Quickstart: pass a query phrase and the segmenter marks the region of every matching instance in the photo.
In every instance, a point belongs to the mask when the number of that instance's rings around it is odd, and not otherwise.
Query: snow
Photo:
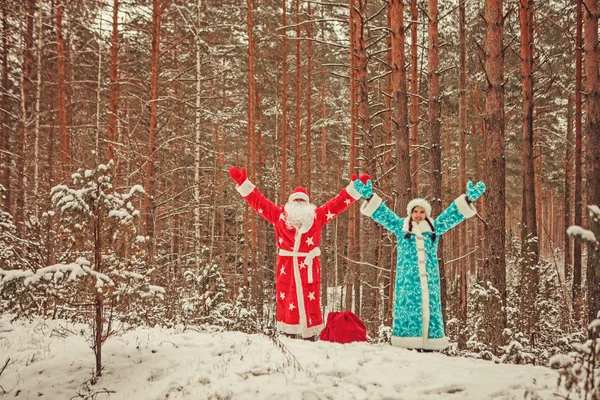
[[[579,226],[575,225],[571,226],[567,229],[567,234],[573,236],[580,236],[583,240],[591,242],[595,242],[596,238],[593,232],[580,227],[581,226]]]
[[[421,353],[380,344],[354,343],[343,345],[320,341],[311,342],[283,337],[278,339],[284,350],[266,335],[234,332],[218,332],[216,328],[200,330],[196,328],[137,328],[109,338],[103,346],[104,371],[96,385],[89,385],[94,363],[93,353],[89,346],[89,328],[85,325],[75,325],[59,320],[16,321],[12,325],[6,315],[0,319],[0,365],[10,356],[10,363],[0,378],[0,385],[12,399],[18,391],[18,398],[67,399],[97,393],[97,399],[265,399],[523,399],[526,391],[533,392],[542,399],[553,398],[558,377],[558,372],[545,367],[501,364],[480,360],[448,357],[438,353]]]

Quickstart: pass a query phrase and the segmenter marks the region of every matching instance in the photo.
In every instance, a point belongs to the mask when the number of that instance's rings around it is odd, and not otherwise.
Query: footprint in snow
[[[426,394],[452,394],[462,392],[466,390],[466,387],[462,385],[453,384],[451,385],[447,385],[432,389],[424,391],[423,393]]]

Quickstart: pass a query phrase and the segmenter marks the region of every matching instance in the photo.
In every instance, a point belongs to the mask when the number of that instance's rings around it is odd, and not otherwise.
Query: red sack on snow
[[[320,334],[320,339],[326,341],[341,343],[348,343],[358,341],[367,342],[366,327],[360,318],[350,311],[347,310],[343,312],[329,312],[326,325]]]

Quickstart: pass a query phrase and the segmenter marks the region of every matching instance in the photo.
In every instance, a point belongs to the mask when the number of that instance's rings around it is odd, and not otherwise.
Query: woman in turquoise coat
[[[430,203],[423,199],[413,199],[407,206],[407,218],[402,218],[398,216],[383,203],[380,197],[372,192],[371,180],[366,185],[359,181],[355,181],[355,187],[367,201],[362,204],[361,213],[370,217],[395,235],[397,240],[397,261],[393,316],[392,345],[405,348],[440,350],[445,348],[450,344],[445,334],[440,295],[440,279],[438,261],[438,245],[440,236],[469,217],[476,215],[476,210],[472,203],[485,192],[485,186],[482,181],[474,185],[469,180],[466,193],[460,196],[436,218],[432,220]]]

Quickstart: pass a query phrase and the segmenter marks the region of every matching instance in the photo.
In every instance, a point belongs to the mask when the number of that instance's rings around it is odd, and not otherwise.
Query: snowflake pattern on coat
[[[474,207],[468,203],[464,195],[460,196],[433,221],[436,238],[432,241],[433,234],[427,222],[413,223],[413,231],[407,239],[409,218],[401,218],[385,205],[376,194],[361,206],[361,212],[370,217],[395,235],[397,240],[397,258],[392,337],[392,344],[402,347],[412,348],[443,349],[449,344],[445,336],[443,318],[441,307],[440,282],[438,259],[438,246],[441,235],[476,213]],[[425,264],[423,279],[419,269],[419,249]],[[426,282],[426,287],[422,287],[422,282]]]

